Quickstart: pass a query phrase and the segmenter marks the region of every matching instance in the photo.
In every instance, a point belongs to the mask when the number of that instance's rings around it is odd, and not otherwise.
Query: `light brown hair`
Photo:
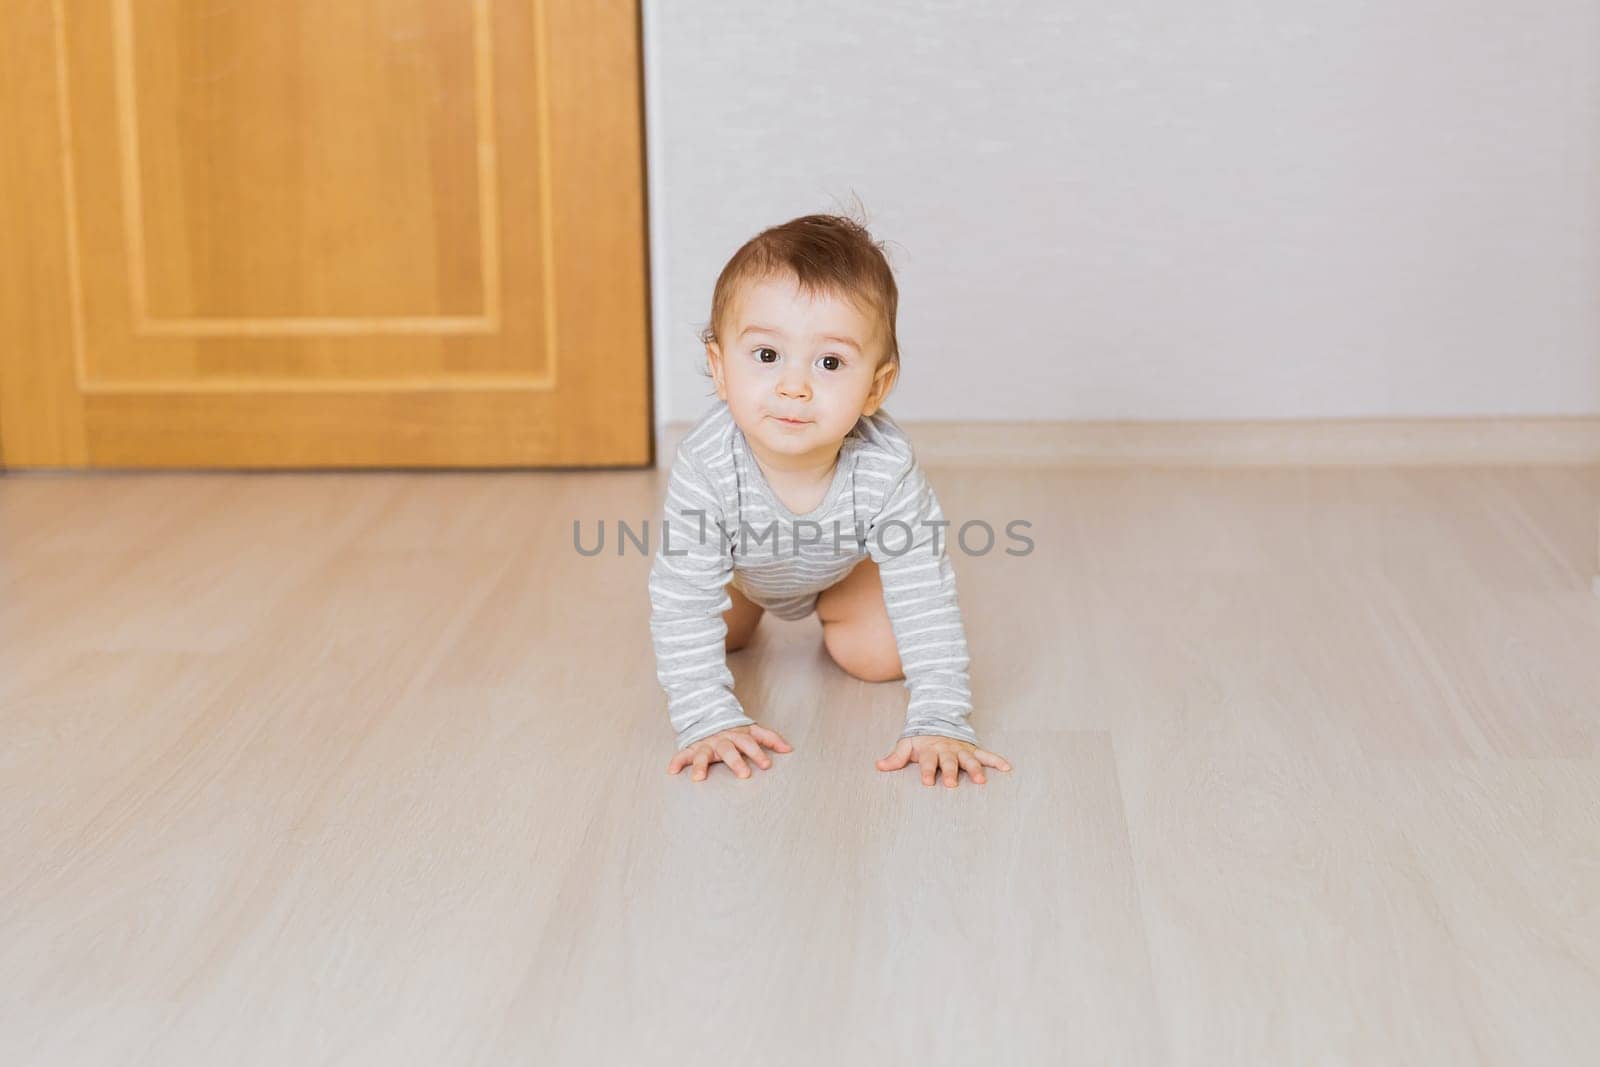
[[[699,335],[704,344],[718,340],[717,333],[741,287],[748,282],[787,275],[795,278],[801,291],[809,296],[828,295],[846,298],[865,313],[876,314],[885,340],[886,362],[899,363],[896,327],[898,288],[883,249],[863,224],[843,215],[810,214],[767,229],[750,239],[734,253],[719,275],[713,293],[710,324]]]

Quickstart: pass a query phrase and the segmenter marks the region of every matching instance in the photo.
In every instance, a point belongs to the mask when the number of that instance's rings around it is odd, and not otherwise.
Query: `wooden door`
[[[629,0],[11,0],[0,16],[0,464],[7,466],[170,467],[569,466],[648,465],[652,460],[638,8]]]

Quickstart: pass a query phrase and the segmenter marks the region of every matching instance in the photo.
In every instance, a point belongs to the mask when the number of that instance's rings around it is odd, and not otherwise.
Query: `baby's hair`
[[[899,352],[895,325],[899,295],[893,272],[884,253],[884,243],[875,241],[863,222],[844,215],[812,213],[766,229],[741,246],[722,269],[713,292],[710,324],[701,331],[700,340],[707,344],[718,340],[717,332],[741,286],[749,282],[784,275],[795,277],[800,290],[808,296],[837,295],[877,314],[883,326],[886,342],[886,361],[898,364]]]

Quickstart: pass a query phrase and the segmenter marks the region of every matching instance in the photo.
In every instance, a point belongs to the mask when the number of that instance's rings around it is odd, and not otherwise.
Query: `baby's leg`
[[[838,665],[853,676],[870,682],[889,681],[904,677],[897,645],[884,601],[877,564],[869,558],[863,560],[842,580],[818,595],[817,614],[822,621],[825,647]]]
[[[729,652],[738,651],[749,642],[764,611],[762,607],[756,604],[743,594],[732,582],[726,586],[733,604],[723,615],[727,628],[725,648]]]

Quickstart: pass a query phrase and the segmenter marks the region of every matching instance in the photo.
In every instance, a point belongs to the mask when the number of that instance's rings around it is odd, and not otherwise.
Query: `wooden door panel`
[[[34,58],[9,74],[1,116],[22,122],[30,155],[53,150],[56,168],[33,165],[7,179],[8,189],[60,210],[59,252],[41,248],[38,221],[4,210],[8,267],[22,259],[30,284],[9,286],[0,370],[0,458],[9,465],[178,466],[640,465],[651,461],[641,119],[638,107],[637,9],[631,4],[549,0],[255,0],[54,0],[5,14],[8,58],[48,44],[49,67]],[[67,330],[20,305],[29,298],[60,305]]]

